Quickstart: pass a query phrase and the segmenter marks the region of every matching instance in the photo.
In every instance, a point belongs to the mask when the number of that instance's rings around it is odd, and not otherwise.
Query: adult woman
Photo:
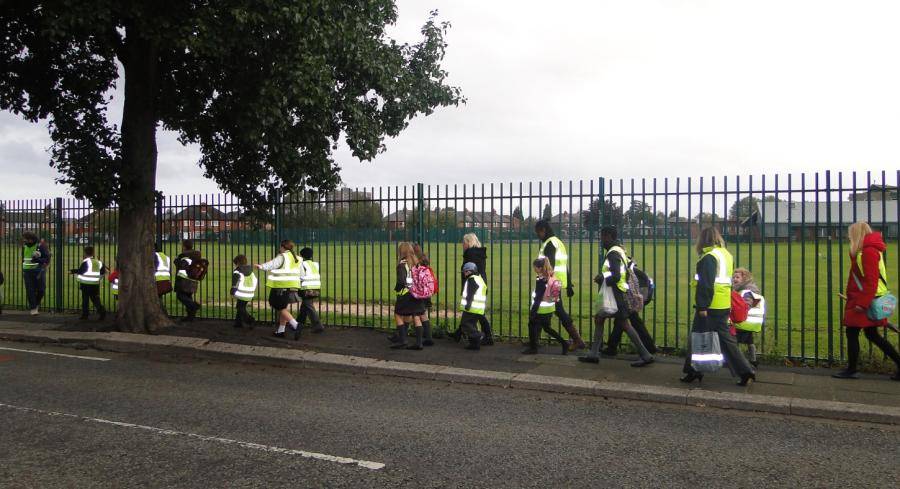
[[[728,321],[730,312],[733,268],[733,257],[725,248],[725,243],[716,227],[707,227],[700,231],[696,245],[696,251],[700,258],[696,264],[695,285],[695,313],[691,333],[712,331],[716,332],[725,358],[729,366],[740,378],[738,385],[745,386],[755,379],[755,372],[740,351],[734,338],[731,334]],[[679,380],[688,383],[697,380],[702,380],[703,375],[695,370],[692,365],[692,354],[689,340],[683,372],[686,374]]]
[[[397,329],[397,335],[393,338],[391,348],[395,349],[404,348],[412,350],[423,350],[423,331],[420,317],[425,313],[424,301],[414,298],[409,290],[412,286],[412,271],[419,263],[412,243],[406,242],[400,242],[397,249],[398,261],[396,272],[396,281],[394,289],[396,294],[395,313],[395,318]],[[407,346],[407,335],[410,324],[414,325],[416,330],[416,345]]]
[[[273,335],[277,337],[284,337],[288,323],[294,332],[294,339],[298,340],[300,331],[298,324],[292,315],[289,308],[290,304],[298,302],[298,292],[300,288],[301,260],[294,252],[294,243],[290,240],[283,240],[280,245],[279,255],[264,264],[255,264],[256,269],[268,271],[266,286],[271,289],[269,296],[269,304],[277,313],[278,328]]]
[[[488,280],[486,264],[487,252],[485,247],[483,247],[476,234],[472,233],[467,233],[462,237],[463,259],[463,263],[474,263],[482,279],[487,283]],[[494,344],[494,342],[491,325],[486,315],[478,315],[478,322],[481,328],[483,336],[481,341],[481,345],[489,346]],[[465,285],[466,279],[464,272],[460,272],[463,273],[461,283]],[[459,335],[461,331],[458,331],[454,334]]]
[[[887,319],[873,320],[868,315],[868,310],[873,300],[887,293],[887,280],[883,254],[886,248],[881,234],[873,231],[865,221],[850,225],[848,232],[850,243],[850,257],[849,274],[846,287],[846,301],[843,322],[847,339],[847,351],[848,363],[847,368],[833,375],[833,377],[843,379],[855,379],[859,377],[857,370],[859,355],[859,334],[861,329],[868,340],[877,346],[897,364],[897,372],[891,379],[900,381],[900,354],[878,331],[879,326],[884,327],[887,323]]]

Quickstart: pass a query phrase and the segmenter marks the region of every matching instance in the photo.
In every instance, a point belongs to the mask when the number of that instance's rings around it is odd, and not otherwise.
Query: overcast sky
[[[343,168],[342,178],[349,186],[527,181],[537,179],[750,174],[829,169],[895,170],[900,167],[900,28],[900,1],[757,1],[575,1],[553,3],[524,1],[400,0],[400,21],[391,32],[398,40],[414,42],[429,10],[439,8],[442,19],[452,21],[445,67],[469,100],[465,107],[441,109],[427,118],[417,117],[400,137],[387,141],[387,151],[372,162],[360,163],[342,150],[335,156]],[[2,199],[63,196],[67,189],[52,183],[55,173],[48,165],[46,124],[31,125],[7,113],[0,113],[0,176],[4,180]],[[158,187],[167,194],[216,192],[216,185],[201,176],[196,148],[180,146],[172,134],[160,133]]]

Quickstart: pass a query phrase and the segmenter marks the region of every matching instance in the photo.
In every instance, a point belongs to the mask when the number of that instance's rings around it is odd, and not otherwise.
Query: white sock
[[[281,324],[278,326],[277,333],[284,333],[287,325]]]
[[[289,323],[292,329],[297,329],[298,325],[298,322],[294,319],[293,319],[289,321]]]

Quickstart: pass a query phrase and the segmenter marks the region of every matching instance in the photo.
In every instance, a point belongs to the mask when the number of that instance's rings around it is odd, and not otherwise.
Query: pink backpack
[[[434,276],[428,267],[424,266],[416,266],[411,270],[412,278],[412,285],[410,288],[410,292],[413,297],[417,299],[427,299],[434,295],[436,287]]]
[[[554,277],[550,277],[548,281],[544,295],[544,302],[554,302],[558,301],[561,295],[561,284],[559,280]]]

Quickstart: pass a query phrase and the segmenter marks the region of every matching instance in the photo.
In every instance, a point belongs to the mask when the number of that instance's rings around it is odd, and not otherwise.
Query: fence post
[[[834,314],[833,275],[832,247],[833,241],[831,194],[831,177],[830,170],[826,170],[825,175],[826,199],[827,253],[827,293],[826,293],[828,308],[827,316],[828,328],[828,363],[830,367],[834,362],[833,339]]]
[[[275,244],[276,252],[283,236],[281,236],[283,227],[283,213],[282,196],[280,190],[276,189],[271,193],[274,217],[273,236],[273,241]]]
[[[64,244],[63,231],[64,233],[63,212],[63,198],[56,198],[55,231],[55,262],[54,266],[55,280],[54,288],[55,310],[58,314],[63,311],[63,301],[64,275],[63,271],[64,261],[64,254],[63,250]]]
[[[605,188],[605,178],[600,177],[599,182],[599,191],[598,214],[598,237],[599,235],[599,231],[604,225],[604,216],[603,218],[604,210]]]
[[[158,190],[155,194],[155,203],[156,225],[156,236],[155,243],[158,249],[162,249],[163,233],[163,193]]]
[[[417,183],[417,227],[416,231],[417,237],[417,241],[424,249],[425,235],[425,229],[424,218],[425,214],[424,209],[424,183]]]

